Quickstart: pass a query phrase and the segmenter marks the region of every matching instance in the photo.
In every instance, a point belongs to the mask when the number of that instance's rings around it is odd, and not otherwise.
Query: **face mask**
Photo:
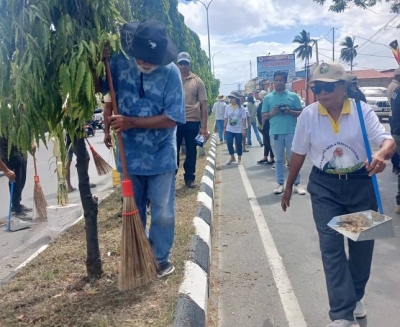
[[[142,73],[146,74],[150,74],[156,70],[159,66],[153,66],[149,69],[147,69],[142,66],[137,64],[138,70]]]

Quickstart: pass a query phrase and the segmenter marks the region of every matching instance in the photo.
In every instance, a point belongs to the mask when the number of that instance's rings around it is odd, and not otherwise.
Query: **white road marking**
[[[254,191],[248,178],[244,168],[241,164],[238,168],[251,206],[266,254],[271,268],[285,314],[290,327],[307,327],[305,319],[293,290],[291,283],[288,276],[282,259],[279,254],[271,233],[260,206],[256,198]]]

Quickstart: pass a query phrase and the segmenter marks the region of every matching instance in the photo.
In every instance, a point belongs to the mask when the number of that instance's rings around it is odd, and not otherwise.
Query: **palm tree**
[[[355,37],[346,36],[345,40],[340,43],[340,45],[344,47],[341,50],[341,52],[340,59],[349,64],[350,64],[351,70],[352,72],[353,66],[353,61],[354,59],[357,55],[357,51],[358,45],[354,45],[354,43]]]
[[[294,38],[293,43],[296,43],[300,45],[294,50],[294,52],[298,58],[302,59],[305,63],[305,71],[306,91],[306,104],[308,104],[308,69],[310,58],[312,58],[313,45],[315,44],[315,40],[311,39],[310,37],[310,33],[304,30],[302,30],[299,35],[298,35]]]

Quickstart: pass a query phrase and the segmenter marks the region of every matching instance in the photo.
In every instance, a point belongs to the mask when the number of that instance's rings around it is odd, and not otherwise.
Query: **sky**
[[[391,41],[398,39],[400,44],[400,29],[395,28],[400,25],[400,16],[390,12],[387,2],[365,10],[354,7],[347,10],[343,13],[334,13],[329,11],[329,0],[326,5],[322,6],[315,3],[311,0],[213,0],[208,9],[209,15],[211,55],[214,59],[215,75],[221,82],[220,93],[226,95],[233,90],[237,90],[240,83],[242,90],[250,77],[250,70],[253,78],[257,76],[256,61],[256,56],[275,55],[286,53],[292,53],[297,46],[291,42],[303,29],[309,32],[312,38],[318,39],[319,55],[319,60],[327,62],[332,61],[333,51],[333,27],[335,31],[335,61],[339,60],[340,54],[340,44],[346,36],[355,36],[355,44],[359,46],[358,55],[355,59],[355,70],[364,69],[375,69],[380,70],[397,68],[397,64],[388,45]],[[199,35],[202,47],[208,55],[207,20],[205,7],[198,1],[179,0],[178,9],[184,16],[186,25]],[[300,59],[296,59],[296,68],[300,70],[305,65]],[[315,51],[309,64],[316,62]],[[211,0],[201,0],[207,5]],[[350,70],[349,66],[344,64],[345,70]]]

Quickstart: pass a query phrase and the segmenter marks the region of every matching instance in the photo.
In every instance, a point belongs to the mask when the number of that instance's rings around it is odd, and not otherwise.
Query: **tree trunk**
[[[88,278],[90,279],[99,278],[103,273],[99,247],[97,218],[98,212],[98,204],[96,199],[92,196],[90,188],[88,171],[86,153],[86,146],[84,138],[75,139],[75,143],[77,159],[77,170],[79,182],[79,187],[80,195],[84,212],[87,249],[87,256],[86,263]]]
[[[353,71],[353,57],[351,57],[351,63],[350,61],[351,71]]]

